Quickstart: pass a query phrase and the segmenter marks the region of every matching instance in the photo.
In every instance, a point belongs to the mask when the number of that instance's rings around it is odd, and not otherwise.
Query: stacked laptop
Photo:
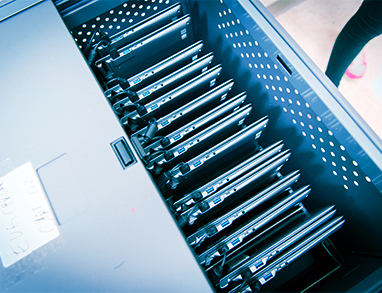
[[[214,63],[214,52],[204,52],[203,40],[193,41],[191,16],[182,14],[181,4],[175,4],[170,7],[113,36],[98,35],[99,40],[88,48],[88,60],[105,91],[105,95],[129,137],[147,170],[151,175],[183,232],[189,245],[217,291],[238,292],[260,291],[267,282],[275,282],[280,271],[285,270],[293,262],[323,242],[343,225],[344,219],[336,214],[335,206],[323,207],[309,212],[302,203],[311,193],[310,186],[293,187],[300,177],[299,169],[285,175],[280,172],[292,155],[281,140],[269,145],[261,145],[261,139],[269,121],[267,116],[253,119],[252,106],[247,100],[247,92],[232,93],[234,80],[219,80],[224,65]]]

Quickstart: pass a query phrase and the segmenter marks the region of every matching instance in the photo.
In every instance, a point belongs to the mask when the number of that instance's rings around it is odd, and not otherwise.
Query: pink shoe
[[[366,66],[365,55],[362,50],[356,57],[353,61],[349,66],[345,72],[345,76],[349,78],[350,79],[358,79],[363,77],[365,73],[366,69]]]

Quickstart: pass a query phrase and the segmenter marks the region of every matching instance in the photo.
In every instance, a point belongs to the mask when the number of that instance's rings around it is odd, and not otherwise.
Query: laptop
[[[184,125],[171,133],[152,143],[145,147],[145,153],[147,154],[158,151],[164,148],[170,148],[175,145],[189,137],[195,133],[204,129],[216,121],[220,118],[226,116],[230,112],[236,110],[238,106],[243,105],[246,98],[246,94],[242,93],[231,99],[223,103],[204,114],[200,116],[196,119]],[[215,90],[213,94],[207,95],[203,98],[207,100],[208,102],[211,98],[216,100],[216,96],[219,96]]]
[[[281,179],[262,190],[247,200],[236,207],[232,209],[228,212],[199,228],[196,232],[191,235],[187,237],[187,242],[192,246],[196,246],[200,245],[201,241],[207,238],[214,236],[229,227],[235,221],[244,215],[258,207],[262,204],[270,199],[275,197],[279,195],[297,181],[300,175],[298,172],[294,172]],[[275,162],[276,164],[280,162]]]
[[[214,145],[236,131],[240,130],[246,118],[250,113],[252,109],[251,103],[244,106],[244,107],[237,110],[198,133],[174,146],[173,148],[167,148],[152,154],[152,159],[148,161],[146,166],[149,170],[155,163],[160,166],[166,169],[171,168],[181,160],[187,160],[191,156],[205,150],[205,149]],[[178,139],[181,139],[180,134]]]
[[[182,8],[180,2],[173,5],[151,16],[146,18],[140,22],[121,31],[111,36],[109,45],[101,45],[99,48],[102,54],[109,54],[112,48],[118,49],[136,40],[141,38],[150,33],[168,24],[182,16]]]
[[[203,47],[203,43],[199,41],[190,46],[183,50],[144,70],[131,77],[126,79],[120,78],[116,78],[109,81],[103,86],[109,88],[104,92],[106,97],[111,100],[113,104],[120,100],[119,95],[117,95],[127,89],[135,91],[161,78],[175,70],[197,59],[200,52]]]
[[[149,120],[153,117],[157,119],[163,115],[165,115],[174,110],[181,104],[187,103],[192,98],[191,94],[203,89],[211,87],[215,84],[217,78],[220,74],[222,67],[218,65],[205,72],[167,93],[161,96],[146,106],[142,106],[145,110],[142,116],[136,111],[130,113],[121,118],[121,124],[129,133],[133,133],[147,125]],[[170,118],[164,121],[159,124],[160,126],[167,125],[166,123],[170,121]],[[183,115],[183,112],[178,112],[179,117]],[[175,121],[178,117],[171,116]]]
[[[155,64],[163,60],[163,56],[166,58],[190,45],[191,38],[187,38],[192,33],[191,16],[186,15],[137,40],[123,47],[116,50],[114,59],[110,54],[100,59],[95,62],[95,67],[102,78],[106,81],[117,77],[124,78],[128,78],[138,73],[146,68]]]
[[[276,155],[272,158],[261,164],[249,172],[219,191],[203,200],[193,207],[181,213],[180,218],[182,222],[185,222],[189,225],[193,225],[195,221],[226,201],[230,200],[228,205],[230,209],[233,205],[232,198],[240,198],[240,194],[253,190],[254,186],[258,185],[265,180],[271,180],[289,158],[290,154],[289,149]],[[214,221],[209,223],[200,230],[186,239],[191,246],[195,246],[199,244],[197,240],[203,235],[205,240],[206,237],[211,237],[231,225],[234,220],[245,214],[254,208],[261,202],[253,204],[254,198],[254,197],[246,201],[237,208],[230,211],[222,217]]]
[[[301,217],[295,218],[293,222],[288,225],[283,227],[285,229],[278,229],[252,248],[247,250],[246,255],[248,255],[249,259],[228,272],[219,282],[220,288],[225,288],[232,281],[238,281],[245,277],[241,275],[246,269],[254,273],[258,271],[268,264],[272,258],[274,258],[301,239],[309,233],[333,217],[336,211],[332,205],[331,207],[322,208],[315,211],[308,217]]]
[[[194,119],[204,115],[205,111],[211,109],[211,105],[218,105],[218,103],[225,100],[234,83],[232,79],[231,79],[203,94],[177,109],[157,119],[156,136],[166,135],[172,131],[176,131],[189,123],[193,123]],[[148,130],[148,125],[131,135],[132,139],[136,138],[138,141],[140,137],[144,137]],[[150,145],[154,150],[160,142],[157,142]],[[228,101],[223,103],[224,107]],[[188,130],[185,126],[184,131]],[[146,149],[143,153],[147,154]],[[192,87],[197,89],[197,86]],[[187,131],[192,131],[192,128]],[[235,105],[235,107],[239,105]]]
[[[185,195],[180,199],[173,203],[173,210],[179,213],[184,211],[203,199],[213,194],[231,182],[235,180],[250,170],[254,168],[272,156],[280,152],[284,145],[281,140],[252,156],[248,159],[229,170],[223,174],[217,177],[206,184],[200,187]]]
[[[142,105],[146,104],[155,98],[160,94],[164,92],[168,91],[180,85],[189,79],[195,77],[199,73],[207,71],[208,67],[211,63],[213,59],[213,55],[214,54],[210,53],[179,69],[163,78],[147,86],[140,90],[138,90],[134,96],[134,101],[131,97],[127,97],[119,101],[113,105],[113,108],[116,113],[122,116],[126,115],[124,108],[134,103],[138,103]],[[155,104],[153,105],[146,105],[147,112],[155,110],[160,105]]]
[[[247,286],[242,285],[258,282],[261,286],[265,284],[274,278],[278,272],[286,267],[291,263],[307,252],[314,247],[327,238],[342,227],[345,221],[342,216],[331,220],[312,232],[290,248],[285,252],[278,257],[271,263],[248,278],[248,277],[244,280],[244,284],[242,283],[233,288],[230,292],[245,292]]]
[[[245,241],[245,238],[252,234],[257,230],[287,210],[303,200],[309,195],[310,191],[309,186],[304,186],[291,194],[282,200],[278,202],[251,220],[242,225],[233,232],[225,236],[219,241],[215,243],[203,252],[197,255],[197,259],[200,265],[208,266],[215,257],[221,257],[230,250],[238,246]]]
[[[188,161],[175,167],[171,170],[165,172],[158,178],[157,183],[158,187],[161,188],[163,193],[177,189],[181,184],[183,188],[188,185],[192,185],[195,186],[195,182],[201,182],[200,185],[203,185],[203,180],[208,181],[213,174],[207,170],[209,166],[214,165],[215,169],[219,166],[223,167],[218,169],[223,173],[225,168],[221,164],[223,161],[228,170],[230,166],[230,161],[234,161],[237,157],[249,156],[252,155],[251,150],[253,152],[257,151],[256,140],[260,138],[269,120],[267,115],[233,135],[208,150]],[[240,148],[240,152],[235,151]]]

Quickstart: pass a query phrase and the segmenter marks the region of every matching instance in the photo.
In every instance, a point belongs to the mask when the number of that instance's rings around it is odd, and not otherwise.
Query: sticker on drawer
[[[20,260],[42,246],[59,236],[59,232],[57,223],[39,179],[31,163],[29,162],[0,178],[0,254],[3,265],[7,267]]]

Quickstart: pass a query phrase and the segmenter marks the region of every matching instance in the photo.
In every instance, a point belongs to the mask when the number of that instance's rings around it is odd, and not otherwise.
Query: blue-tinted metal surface
[[[5,0],[0,2],[0,22],[5,19],[14,15],[44,0]]]

